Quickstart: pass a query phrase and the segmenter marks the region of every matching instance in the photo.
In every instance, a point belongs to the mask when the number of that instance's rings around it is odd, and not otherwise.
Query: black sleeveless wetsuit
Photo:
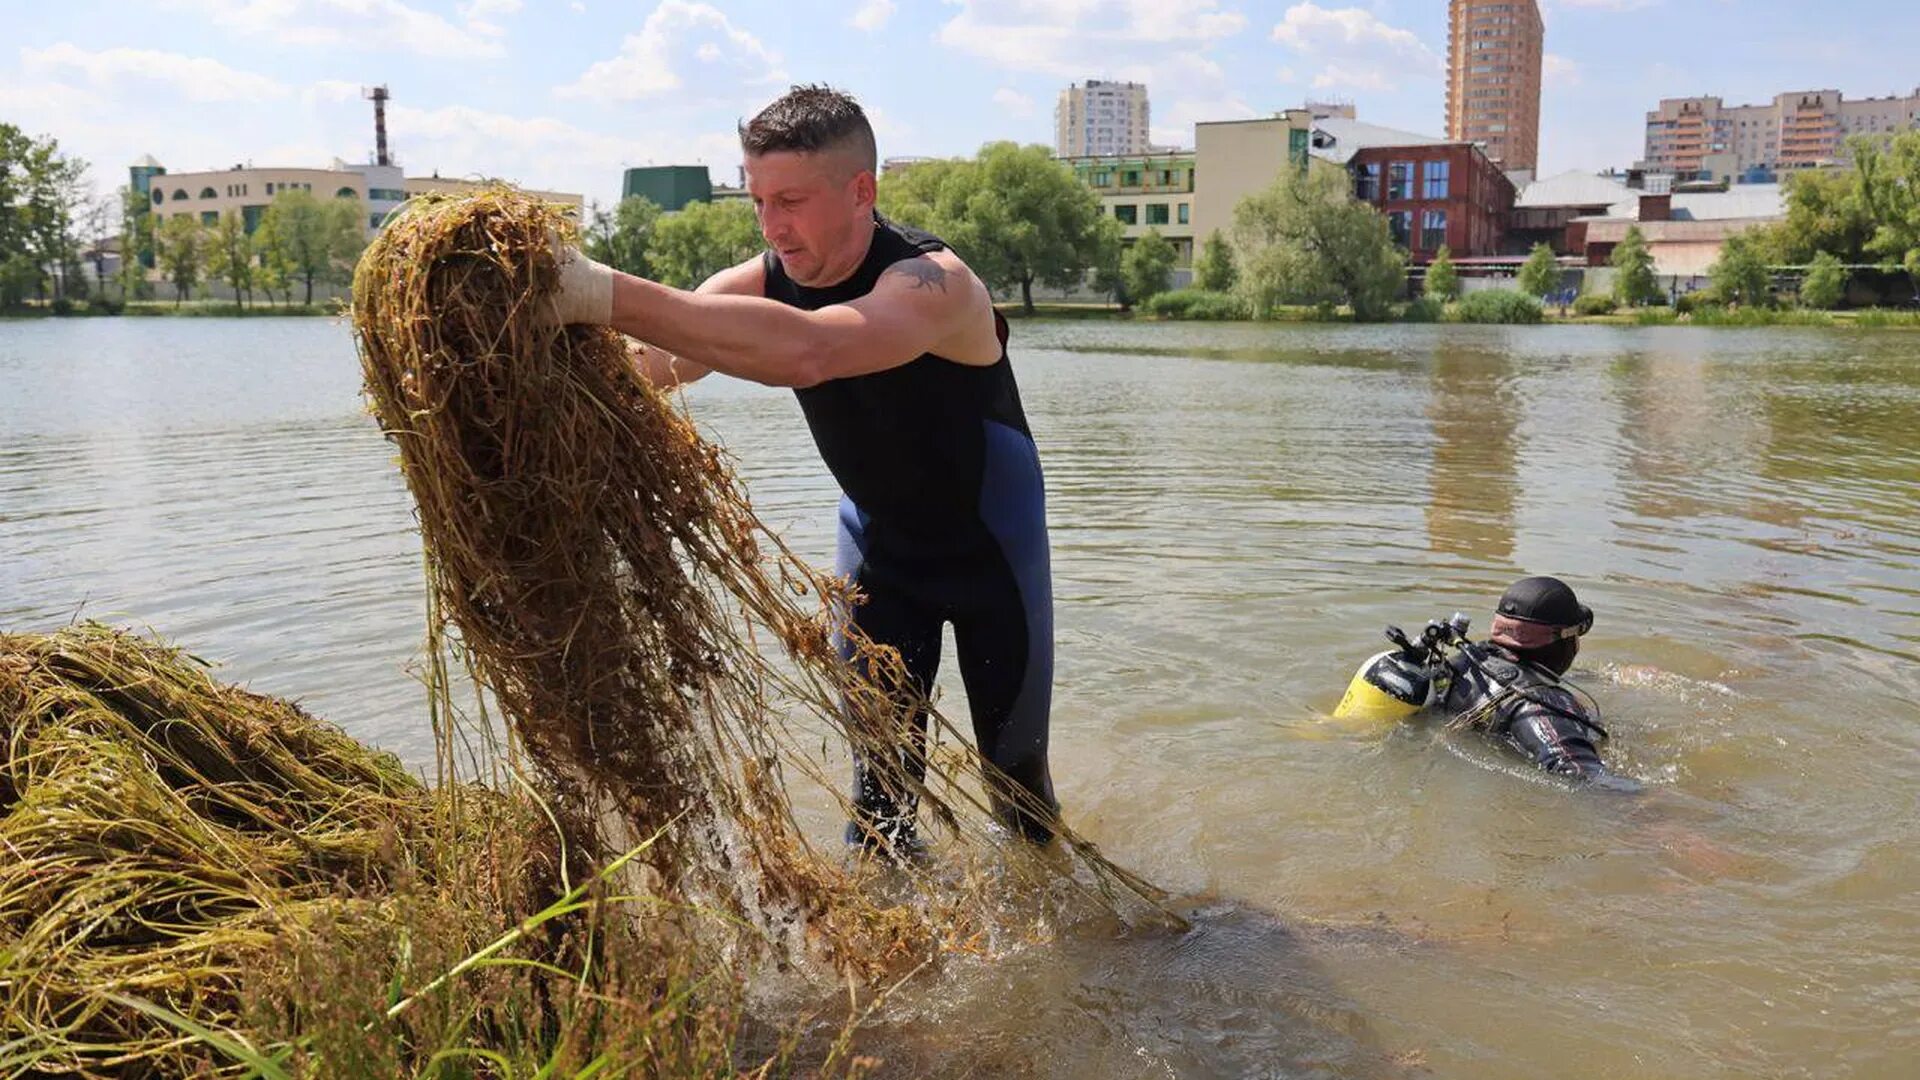
[[[837,570],[855,581],[866,597],[851,621],[873,641],[898,648],[918,695],[929,692],[940,658],[942,625],[951,622],[979,752],[1045,807],[1056,808],[1047,761],[1054,628],[1042,474],[1005,349],[1008,327],[995,312],[1002,354],[991,367],[964,365],[929,353],[889,370],[826,382],[795,391],[822,457],[841,488]],[[927,233],[899,226],[877,215],[868,256],[846,281],[826,288],[794,284],[771,251],[765,257],[765,297],[809,311],[869,294],[888,266],[947,246]],[[912,836],[913,802],[891,796],[875,778],[875,762],[855,762],[856,822],[849,824],[849,841],[866,839],[869,829],[890,842]],[[1020,813],[996,798],[1002,821],[1038,841],[1051,837],[1051,814]],[[916,725],[923,740],[925,716]]]
[[[1613,779],[1601,760],[1594,742],[1605,734],[1578,697],[1540,669],[1492,642],[1469,644],[1449,660],[1451,682],[1444,704],[1445,713],[1454,718],[1476,709],[1491,709],[1483,728],[1547,772],[1589,782],[1608,779],[1611,786],[1622,786],[1626,778]]]

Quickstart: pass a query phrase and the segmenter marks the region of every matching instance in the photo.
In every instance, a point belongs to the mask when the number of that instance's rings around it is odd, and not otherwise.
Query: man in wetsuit
[[[1041,470],[1006,353],[1007,328],[984,285],[939,238],[888,221],[874,209],[876,152],[872,128],[857,102],[837,90],[798,86],[740,127],[747,185],[768,250],[686,292],[616,272],[572,251],[563,256],[558,321],[605,324],[643,342],[637,364],[656,384],[684,383],[713,371],[794,390],[822,457],[841,488],[837,567],[865,594],[851,621],[873,642],[898,648],[910,682],[901,699],[924,701],[939,664],[943,623],[952,623],[979,752],[1025,793],[999,792],[994,801],[1003,824],[1040,843],[1049,839],[1057,812],[1047,758],[1053,651],[1051,586]],[[849,842],[901,852],[915,846],[914,804],[900,773],[918,776],[920,755],[903,746],[895,760],[857,760]],[[923,711],[907,727],[909,739],[925,739]]]
[[[1443,705],[1447,715],[1465,720],[1518,751],[1544,770],[1580,781],[1614,787],[1631,786],[1631,782],[1607,772],[1595,747],[1607,735],[1587,705],[1560,680],[1578,655],[1580,638],[1592,628],[1593,614],[1564,582],[1552,577],[1530,577],[1514,583],[1502,596],[1495,613],[1489,642],[1466,645],[1447,661],[1451,683]]]

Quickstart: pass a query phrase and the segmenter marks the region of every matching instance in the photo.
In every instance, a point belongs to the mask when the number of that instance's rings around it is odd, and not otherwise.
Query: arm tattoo
[[[911,279],[911,288],[931,291],[936,288],[943,293],[947,292],[946,279],[947,273],[939,264],[927,257],[923,256],[897,262],[888,267],[886,273],[896,273]]]

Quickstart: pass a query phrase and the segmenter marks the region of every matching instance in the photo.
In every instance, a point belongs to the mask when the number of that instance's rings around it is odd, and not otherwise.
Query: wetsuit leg
[[[980,753],[1024,793],[997,793],[994,806],[1004,824],[1041,843],[1050,839],[1057,810],[1048,763],[1049,724],[1053,673],[1053,612],[1043,486],[1036,452],[1029,437],[1003,425],[988,421],[981,512],[996,549],[982,563],[968,602],[956,610],[954,619],[956,647]]]
[[[865,516],[844,496],[840,507],[836,570],[857,584],[866,597],[852,613],[851,623],[872,642],[899,650],[906,672],[906,685],[892,685],[871,668],[862,674],[902,701],[902,710],[913,710],[912,716],[902,716],[902,736],[908,740],[889,761],[855,753],[853,799],[855,816],[846,828],[846,842],[870,845],[880,840],[895,848],[912,845],[916,802],[903,792],[902,773],[916,781],[924,778],[925,707],[940,660],[942,618],[939,613],[870,571]],[[853,661],[853,650],[843,635],[837,643],[843,660]]]

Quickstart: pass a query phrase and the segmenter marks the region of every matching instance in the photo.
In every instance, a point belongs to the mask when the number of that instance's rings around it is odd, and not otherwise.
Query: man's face
[[[778,151],[745,159],[747,185],[764,240],[780,259],[787,276],[801,285],[831,285],[823,276],[848,274],[853,267],[843,265],[859,232],[872,229],[873,174],[853,166],[836,154]]]

